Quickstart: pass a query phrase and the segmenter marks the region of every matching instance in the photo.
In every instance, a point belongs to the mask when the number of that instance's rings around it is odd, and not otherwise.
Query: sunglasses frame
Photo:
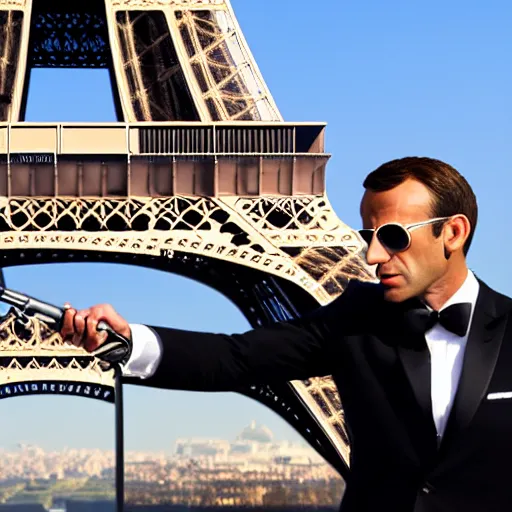
[[[374,236],[377,236],[379,241],[384,248],[391,254],[402,252],[407,250],[410,246],[412,241],[410,232],[421,227],[450,219],[452,217],[436,217],[425,221],[404,225],[397,222],[390,222],[382,225],[375,229],[361,229],[357,231],[362,239],[369,247]],[[397,226],[403,229],[406,234],[408,242],[405,248],[398,250],[389,248],[378,236],[379,231],[385,226]],[[372,237],[370,243],[366,242],[362,234],[362,232],[372,233]]]

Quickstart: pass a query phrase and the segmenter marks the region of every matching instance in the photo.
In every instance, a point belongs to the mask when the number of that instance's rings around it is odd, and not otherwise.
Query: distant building
[[[254,441],[261,443],[268,443],[272,442],[274,437],[273,434],[269,428],[263,425],[259,426],[256,423],[254,419],[249,426],[245,427],[237,437],[238,440]]]
[[[226,455],[230,449],[230,442],[223,440],[215,440],[199,438],[192,438],[190,439],[178,439],[176,442],[175,454],[177,455],[189,458],[196,457]]]
[[[264,425],[258,425],[253,420],[250,425],[244,428],[232,443],[226,440],[197,438],[177,439],[175,447],[175,454],[184,458],[194,458],[207,460],[211,463],[224,464],[228,463],[237,466],[243,465],[247,466],[277,464],[324,464],[323,460],[312,448],[305,444],[294,443],[287,441],[274,441],[274,436],[271,430]]]

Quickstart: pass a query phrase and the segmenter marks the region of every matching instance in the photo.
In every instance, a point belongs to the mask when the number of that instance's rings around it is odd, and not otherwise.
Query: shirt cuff
[[[162,357],[162,351],[161,342],[157,334],[150,328],[144,325],[138,324],[130,324],[132,343],[132,352],[129,359],[123,367],[123,376],[132,377],[136,377],[144,379],[152,376],[156,370]]]

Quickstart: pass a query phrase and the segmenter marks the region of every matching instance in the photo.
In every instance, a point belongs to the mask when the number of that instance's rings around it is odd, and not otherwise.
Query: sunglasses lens
[[[383,225],[378,231],[378,237],[381,244],[390,250],[398,252],[404,250],[408,247],[410,239],[409,240],[409,235],[406,229],[398,225],[391,224],[389,225]]]
[[[366,229],[362,229],[358,231],[360,232],[359,233],[364,242],[366,242],[366,244],[370,245],[371,242],[373,237],[374,230]]]

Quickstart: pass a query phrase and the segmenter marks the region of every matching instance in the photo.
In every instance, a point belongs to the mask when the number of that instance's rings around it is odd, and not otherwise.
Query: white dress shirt
[[[425,338],[431,354],[431,391],[433,418],[437,429],[438,435],[442,437],[453,403],[460,377],[465,349],[479,289],[479,284],[473,273],[468,269],[468,274],[462,286],[457,291],[443,306],[441,310],[453,304],[461,302],[470,302],[472,306],[469,326],[466,335],[461,337],[448,331],[438,324],[425,333]],[[155,332],[147,326],[138,324],[131,324],[133,347],[131,356],[123,369],[123,375],[132,377],[147,378],[153,375],[161,359],[162,352],[161,341]]]
[[[457,389],[460,378],[466,344],[471,326],[475,305],[479,290],[479,284],[473,273],[468,269],[468,274],[463,284],[457,291],[440,309],[441,311],[451,305],[463,302],[468,302],[472,304],[469,326],[465,336],[461,337],[447,330],[438,323],[424,334],[431,354],[431,392],[433,417],[439,436],[443,436]]]
[[[162,353],[161,341],[156,333],[150,328],[144,325],[138,324],[130,324],[132,339],[132,352],[129,359],[123,368],[123,375],[132,377],[147,378],[152,376],[156,370],[161,359]]]

